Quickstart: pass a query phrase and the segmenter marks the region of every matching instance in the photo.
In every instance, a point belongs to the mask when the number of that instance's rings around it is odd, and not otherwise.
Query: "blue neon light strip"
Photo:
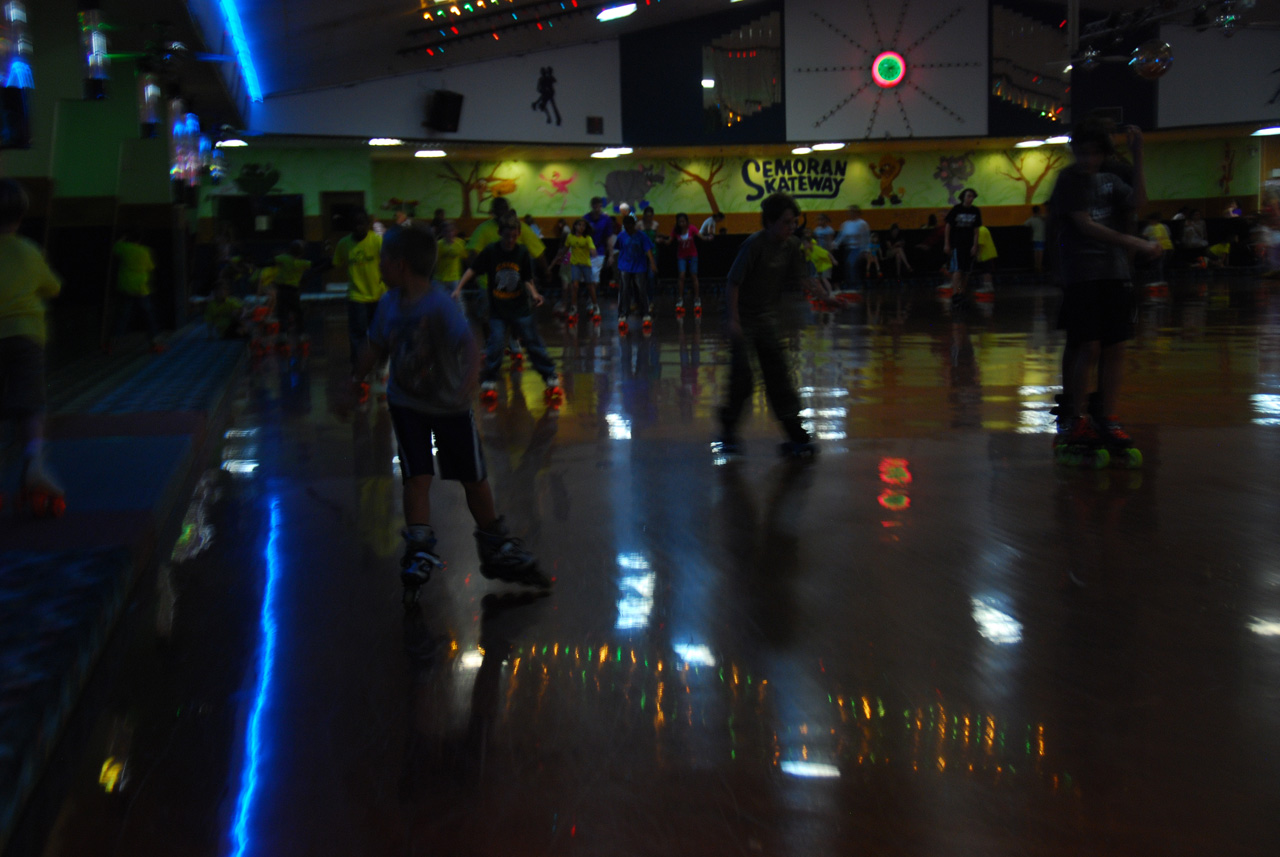
[[[248,851],[250,836],[248,825],[258,781],[263,747],[262,723],[274,668],[277,629],[275,600],[279,571],[279,555],[278,544],[280,525],[279,497],[271,500],[270,530],[265,555],[267,567],[267,578],[263,598],[260,622],[262,637],[257,685],[246,737],[245,761],[241,779],[242,783],[232,830],[234,846],[233,857],[245,857]]]
[[[263,95],[255,67],[252,59],[239,12],[235,0],[219,0],[219,4],[234,44],[236,54],[250,99],[254,102],[263,102]]]

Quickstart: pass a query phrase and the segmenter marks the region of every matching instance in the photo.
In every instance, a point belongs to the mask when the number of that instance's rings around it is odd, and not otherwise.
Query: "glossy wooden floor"
[[[773,457],[780,432],[757,397],[743,462],[719,467],[709,449],[728,356],[711,304],[705,320],[661,318],[652,337],[543,325],[568,390],[563,410],[548,411],[534,373],[507,375],[498,407],[478,412],[499,506],[558,581],[552,597],[530,599],[481,578],[460,488],[434,486],[436,525],[449,566],[409,612],[400,608],[398,463],[384,407],[338,421],[328,404],[345,375],[343,316],[316,318],[317,352],[304,364],[267,360],[248,379],[204,526],[140,593],[9,853],[49,855],[913,855],[1275,855],[1280,826],[1280,289],[1240,279],[1176,285],[1172,302],[1143,305],[1121,414],[1147,458],[1142,471],[1081,472],[1054,468],[1047,434],[1060,350],[1054,290],[1023,290],[954,316],[927,289],[874,293],[866,305],[833,319],[793,306],[797,376],[823,454],[801,467]]]

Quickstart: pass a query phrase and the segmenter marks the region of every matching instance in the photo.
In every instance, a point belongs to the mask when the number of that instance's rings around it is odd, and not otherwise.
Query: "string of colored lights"
[[[432,24],[410,29],[406,33],[409,37],[437,35],[428,41],[396,51],[398,55],[427,54],[431,56],[444,53],[445,45],[452,45],[478,38],[500,40],[502,35],[515,31],[553,29],[555,25],[577,17],[596,16],[600,11],[616,4],[616,0],[533,0],[519,4],[514,0],[473,0],[473,2],[443,2],[422,10],[422,18]],[[662,0],[645,0],[643,6],[657,5]]]

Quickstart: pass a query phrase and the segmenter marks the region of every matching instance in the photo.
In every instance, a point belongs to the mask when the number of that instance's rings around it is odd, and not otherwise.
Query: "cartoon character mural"
[[[462,174],[451,164],[446,162],[443,166],[444,171],[437,174],[441,178],[459,184],[462,206],[461,217],[468,218],[473,216],[472,193],[476,194],[475,212],[484,213],[483,202],[499,196],[509,196],[517,191],[517,183],[515,179],[498,176],[497,172],[501,165],[495,163],[487,175],[480,175],[481,162],[474,162],[466,176]]]
[[[975,166],[972,159],[973,151],[958,156],[950,156],[944,155],[939,158],[939,164],[932,177],[939,180],[948,191],[948,203],[954,205],[960,203],[956,194],[964,188],[968,179],[975,173]]]
[[[896,158],[886,153],[875,163],[869,164],[872,174],[879,180],[879,195],[870,202],[874,206],[883,206],[887,197],[892,205],[898,205],[902,203],[901,195],[906,191],[899,187],[895,193],[894,182],[902,171],[905,164],[905,159],[901,157]]]
[[[606,198],[616,211],[621,203],[629,203],[633,210],[640,210],[647,204],[646,195],[652,187],[665,181],[665,167],[660,171],[655,171],[653,165],[647,166],[640,164],[636,169],[611,171],[607,174],[603,183]]]
[[[539,178],[550,185],[550,188],[538,188],[541,192],[547,194],[551,199],[560,196],[560,205],[559,212],[564,213],[569,194],[569,187],[577,178],[577,172],[570,175],[567,179],[562,177],[561,173],[557,170],[552,172],[550,177],[540,173]]]

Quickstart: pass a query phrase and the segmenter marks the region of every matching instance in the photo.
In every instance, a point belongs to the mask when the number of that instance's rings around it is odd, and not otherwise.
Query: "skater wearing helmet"
[[[28,198],[22,186],[12,179],[0,179],[0,413],[15,422],[19,441],[23,444],[23,460],[19,500],[35,513],[58,515],[65,507],[63,491],[44,468],[43,437],[45,405],[45,302],[59,294],[61,284],[34,243],[16,234],[28,207]]]

